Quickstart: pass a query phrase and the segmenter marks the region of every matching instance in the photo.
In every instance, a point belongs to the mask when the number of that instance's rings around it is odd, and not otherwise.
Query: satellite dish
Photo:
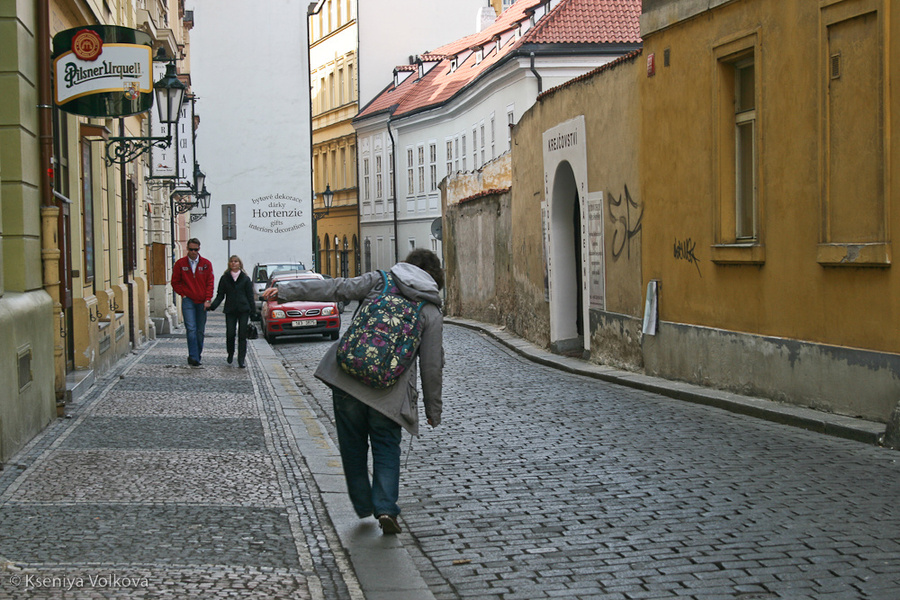
[[[442,240],[442,218],[438,217],[432,222],[431,227],[431,233],[433,237],[439,240]]]

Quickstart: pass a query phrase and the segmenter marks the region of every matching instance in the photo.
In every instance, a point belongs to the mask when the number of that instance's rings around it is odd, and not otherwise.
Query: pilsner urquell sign
[[[90,25],[62,31],[53,38],[54,80],[55,101],[61,110],[74,114],[92,117],[123,117],[147,111],[153,105],[152,56],[151,37],[144,32],[119,26]]]

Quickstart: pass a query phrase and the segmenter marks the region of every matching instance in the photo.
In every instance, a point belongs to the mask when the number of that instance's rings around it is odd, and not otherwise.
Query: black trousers
[[[235,344],[235,333],[237,328],[238,348],[238,363],[243,364],[245,360],[247,345],[247,332],[250,312],[232,312],[230,313],[225,313],[226,321],[226,348],[229,356],[233,356]]]

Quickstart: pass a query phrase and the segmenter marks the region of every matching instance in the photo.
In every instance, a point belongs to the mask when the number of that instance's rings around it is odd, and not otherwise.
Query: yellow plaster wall
[[[893,267],[822,266],[816,258],[822,234],[822,87],[825,82],[825,60],[820,51],[820,3],[757,0],[724,5],[708,13],[654,33],[645,39],[644,56],[656,56],[656,76],[640,78],[643,113],[641,189],[645,204],[643,236],[643,279],[660,279],[660,320],[890,352],[900,351],[900,341],[895,330],[900,282]],[[756,60],[761,102],[758,108],[760,228],[764,250],[764,263],[728,265],[712,263],[717,206],[715,92],[717,72],[713,49],[728,40],[755,33],[760,49]],[[895,193],[887,187],[888,231],[900,231]],[[884,125],[890,124],[891,107],[899,105],[896,90],[886,101]],[[888,146],[885,153],[889,172],[898,170]],[[884,20],[888,12],[883,2],[874,2]],[[663,66],[664,50],[670,50],[670,67]],[[887,139],[896,144],[897,131],[889,130]],[[897,74],[897,61],[890,61],[893,76]],[[895,17],[890,29],[896,35],[898,27]],[[872,109],[860,104],[859,111]]]

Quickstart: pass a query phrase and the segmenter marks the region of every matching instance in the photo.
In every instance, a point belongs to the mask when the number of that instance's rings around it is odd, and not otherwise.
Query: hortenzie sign
[[[116,26],[89,25],[62,31],[53,37],[54,81],[55,102],[61,110],[74,114],[92,117],[122,117],[144,112],[152,107],[152,38],[147,34],[137,30]]]

